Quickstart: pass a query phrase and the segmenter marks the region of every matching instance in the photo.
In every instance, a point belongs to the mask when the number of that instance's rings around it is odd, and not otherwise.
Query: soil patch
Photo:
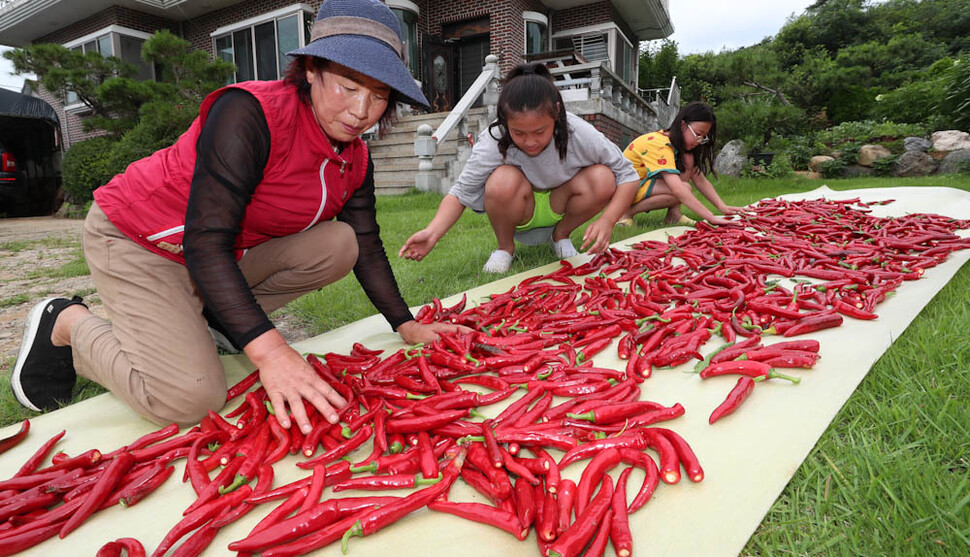
[[[80,295],[95,314],[104,317],[105,313],[90,275],[69,276],[80,260],[83,220],[48,217],[0,219],[0,365],[5,371],[13,364],[22,340],[23,328],[27,315],[34,304],[46,297]],[[295,342],[310,337],[310,331],[282,310],[272,317],[277,328],[288,342]]]

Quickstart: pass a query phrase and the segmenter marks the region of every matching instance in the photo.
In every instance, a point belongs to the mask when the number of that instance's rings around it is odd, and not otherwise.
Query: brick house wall
[[[602,133],[622,150],[626,148],[633,139],[641,135],[641,133],[628,127],[623,125],[611,118],[602,114],[590,114],[581,116],[582,118],[593,125],[596,129]]]
[[[441,36],[443,26],[487,17],[489,22],[489,51],[499,56],[500,72],[505,74],[524,59],[525,22],[522,17],[523,10],[545,14],[549,19],[549,34],[574,28],[616,21],[627,38],[634,36],[618,15],[608,0],[559,11],[551,11],[538,0],[514,0],[499,2],[480,0],[410,0],[420,8],[418,42],[421,53],[425,35]],[[117,25],[147,33],[166,28],[189,41],[193,48],[204,51],[213,56],[213,41],[210,35],[215,29],[295,4],[297,0],[247,0],[232,6],[206,14],[189,21],[175,21],[119,6],[113,6],[79,22],[69,25],[38,39],[33,42],[51,42],[63,44],[111,25]],[[65,147],[97,134],[87,133],[82,130],[82,114],[64,112],[63,101],[42,90],[37,94],[57,110],[61,119]],[[606,117],[591,121],[599,128],[602,123],[604,133],[611,129],[609,122],[621,126]],[[316,12],[323,0],[309,0],[304,2]],[[625,132],[611,132],[607,135],[619,143]],[[422,60],[418,60],[418,75],[423,76]]]

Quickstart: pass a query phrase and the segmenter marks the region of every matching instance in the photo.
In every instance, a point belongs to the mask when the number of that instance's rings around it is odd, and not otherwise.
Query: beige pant
[[[110,322],[93,315],[80,320],[70,332],[74,362],[78,374],[106,387],[143,417],[159,424],[196,424],[210,409],[217,410],[224,406],[227,386],[224,371],[202,313],[203,302],[185,266],[153,253],[124,236],[95,203],[86,218],[83,240],[85,256]],[[355,236],[349,224],[328,220],[298,234],[271,240],[249,250],[238,263],[259,304],[267,314],[305,293],[314,291],[347,275],[355,264],[358,252]]]

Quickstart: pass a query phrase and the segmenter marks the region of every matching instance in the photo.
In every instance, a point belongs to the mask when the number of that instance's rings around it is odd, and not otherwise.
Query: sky
[[[724,49],[734,49],[759,43],[763,38],[777,34],[791,14],[800,14],[816,0],[735,0],[731,2],[712,0],[669,0],[669,7],[675,31],[671,38],[678,43],[678,54],[683,55],[712,51],[716,53]],[[11,75],[12,67],[6,59],[0,57],[0,87],[20,91],[24,77]],[[8,48],[0,46],[0,52]]]
[[[735,49],[756,44],[766,37],[776,35],[791,14],[801,15],[808,6],[814,4],[816,0],[736,0],[732,1],[704,0],[669,0],[670,15],[675,31],[670,38],[678,43],[678,52],[681,56],[712,51],[716,53],[724,49]]]

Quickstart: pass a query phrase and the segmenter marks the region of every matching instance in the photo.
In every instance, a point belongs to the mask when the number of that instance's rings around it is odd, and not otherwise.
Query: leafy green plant
[[[845,169],[849,165],[842,159],[835,159],[823,162],[819,167],[820,174],[825,178],[837,178],[841,177]]]
[[[83,204],[93,200],[93,190],[107,182],[116,173],[113,169],[111,163],[111,150],[117,141],[107,136],[100,136],[73,144],[64,154],[62,161],[62,185],[67,201],[72,204]]]
[[[898,156],[895,155],[873,161],[872,167],[877,176],[891,176],[898,160]]]
[[[949,82],[946,87],[945,96],[940,106],[941,112],[949,118],[954,125],[962,129],[970,129],[970,56],[966,56],[954,62],[949,75]]]
[[[878,122],[871,120],[845,122],[818,132],[817,140],[826,146],[839,148],[847,142],[864,143],[885,138],[901,138],[909,136],[925,136],[928,128],[922,123],[899,123],[890,121]]]
[[[805,136],[800,136],[791,139],[785,151],[788,157],[791,167],[796,170],[807,170],[809,162],[814,153],[814,141],[811,137]]]

